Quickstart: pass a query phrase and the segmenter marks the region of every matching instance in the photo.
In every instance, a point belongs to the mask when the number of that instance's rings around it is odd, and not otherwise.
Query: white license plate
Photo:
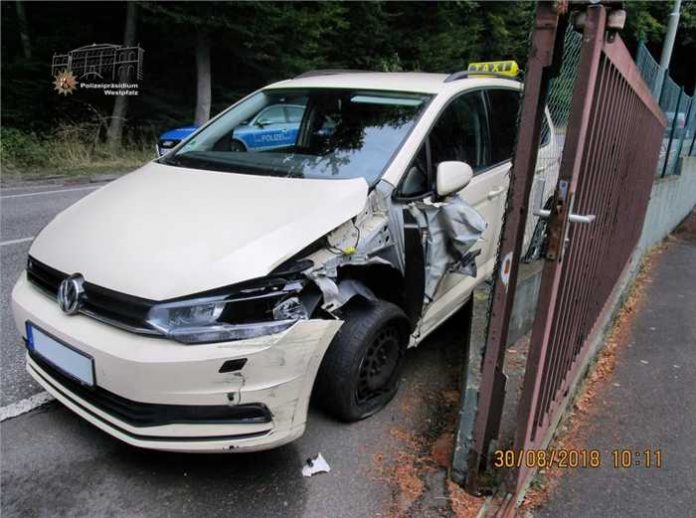
[[[55,339],[28,322],[26,326],[27,328],[28,346],[32,352],[52,365],[62,373],[86,385],[94,386],[94,370],[93,359],[85,354]]]

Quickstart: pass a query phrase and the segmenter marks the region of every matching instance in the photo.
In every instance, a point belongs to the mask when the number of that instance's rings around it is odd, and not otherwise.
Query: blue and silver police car
[[[296,141],[305,106],[289,104],[278,104],[269,106],[262,110],[246,123],[235,128],[229,143],[230,151],[266,151],[279,148],[293,146]],[[158,156],[163,156],[198,129],[194,124],[185,127],[169,130],[160,135],[156,148]]]

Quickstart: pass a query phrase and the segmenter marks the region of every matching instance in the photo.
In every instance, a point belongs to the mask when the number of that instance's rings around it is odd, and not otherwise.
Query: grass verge
[[[11,128],[3,128],[0,134],[0,162],[2,166],[2,184],[17,183],[61,177],[87,176],[106,173],[124,173],[132,170],[153,159],[155,155],[152,139],[125,139],[123,146],[117,149],[110,149],[98,136],[98,131],[90,124],[61,126],[49,135],[40,135]]]

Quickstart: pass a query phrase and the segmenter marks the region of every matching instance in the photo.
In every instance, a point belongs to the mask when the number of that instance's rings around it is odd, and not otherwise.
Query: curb
[[[81,185],[95,183],[103,183],[115,180],[128,173],[126,172],[120,172],[116,173],[106,173],[100,174],[79,176],[57,175],[42,176],[36,178],[1,181],[0,188],[16,188],[46,186],[66,186]]]

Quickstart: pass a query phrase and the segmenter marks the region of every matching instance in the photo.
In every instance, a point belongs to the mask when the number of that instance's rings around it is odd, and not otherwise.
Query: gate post
[[[562,251],[565,239],[568,217],[572,210],[579,172],[585,151],[591,111],[594,102],[600,59],[605,31],[606,13],[604,5],[588,6],[583,36],[583,44],[576,82],[572,100],[568,127],[559,176],[559,187],[564,181],[567,189],[564,202],[559,204],[559,190],[555,196],[549,226],[550,239],[554,238],[552,229],[557,228],[556,236],[560,241],[557,248]],[[532,331],[522,391],[518,408],[518,419],[513,451],[522,451],[534,438],[534,411],[539,395],[541,378],[539,374],[544,368],[546,353],[549,344],[564,256],[560,253],[545,263],[539,292],[538,307],[546,310],[537,310]],[[510,488],[517,494],[525,484],[531,471],[522,466],[509,472],[510,479],[515,481],[517,487]]]
[[[567,1],[552,2],[542,1],[537,4],[533,37],[526,69],[523,99],[519,127],[526,130],[518,132],[507,203],[510,208],[508,217],[503,223],[497,263],[493,276],[499,276],[493,290],[486,348],[482,360],[482,375],[478,398],[466,398],[462,406],[468,406],[472,411],[461,411],[453,464],[455,480],[464,484],[468,492],[475,494],[480,492],[479,472],[486,462],[490,440],[497,435],[504,398],[506,380],[503,367],[509,320],[513,305],[530,192],[532,186],[541,125],[544,115],[545,101],[550,79],[559,70],[566,19],[558,17],[567,10]]]

